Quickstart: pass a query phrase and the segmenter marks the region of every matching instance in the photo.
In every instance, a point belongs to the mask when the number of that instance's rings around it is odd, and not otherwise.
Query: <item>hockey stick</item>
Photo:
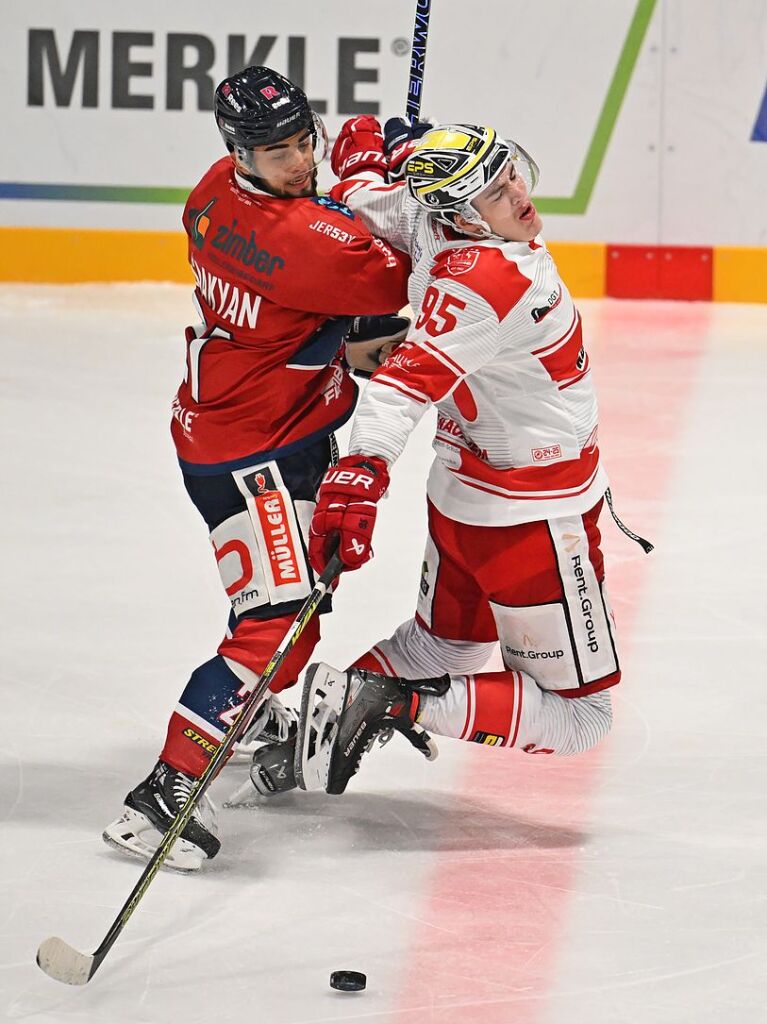
[[[416,0],[416,11],[411,54],[411,62],[406,107],[406,113],[412,126],[418,121],[420,113],[429,21],[431,4],[431,0]]]
[[[80,952],[60,938],[52,937],[43,941],[38,950],[36,959],[39,967],[55,980],[72,985],[85,985],[94,975],[117,939],[168,855],[172,846],[180,834],[232,748],[245,730],[274,677],[295,644],[333,582],[343,568],[341,560],[336,552],[330,560],[265,669],[258,684],[245,702],[240,712],[200,778],[195,783],[186,802],[153,855],[136,885],[95,952],[90,955]]]

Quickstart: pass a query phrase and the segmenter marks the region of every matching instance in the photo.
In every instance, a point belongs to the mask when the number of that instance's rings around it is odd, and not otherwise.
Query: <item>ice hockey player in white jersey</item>
[[[429,529],[415,616],[343,672],[321,664],[307,670],[295,774],[303,788],[342,792],[378,733],[417,722],[432,733],[539,754],[574,755],[598,744],[611,727],[610,688],[621,680],[611,610],[606,594],[598,521],[608,483],[597,445],[597,404],[579,314],[539,233],[542,222],[530,197],[539,171],[528,153],[487,126],[446,125],[392,147],[391,134],[409,135],[403,124],[387,123],[387,147],[376,119],[365,117],[344,124],[331,160],[343,183],[339,196],[363,219],[372,232],[412,255],[409,299],[416,316],[412,331],[371,378],[355,417],[348,455],[325,473],[311,527],[310,559],[321,570],[336,543],[347,569],[357,569],[370,558],[377,503],[389,487],[389,470],[428,407],[437,405],[436,455],[426,483]],[[500,642],[505,670],[481,673],[495,642]]]

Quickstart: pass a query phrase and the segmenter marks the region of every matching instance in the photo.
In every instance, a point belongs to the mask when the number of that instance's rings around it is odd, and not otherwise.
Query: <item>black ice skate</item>
[[[102,837],[107,844],[120,851],[147,859],[151,858],[189,796],[195,779],[158,760],[149,776],[126,795],[123,814],[106,828]],[[197,871],[205,859],[213,859],[220,848],[217,832],[215,807],[206,792],[165,860],[163,867],[183,872]]]
[[[289,737],[282,742],[262,745],[254,752],[248,779],[224,803],[225,807],[248,807],[257,806],[273,796],[290,791],[296,788],[294,765],[296,742],[296,728],[294,727]]]
[[[310,665],[306,672],[296,750],[295,774],[299,787],[309,790],[323,790],[332,794],[343,794],[350,779],[358,770],[362,755],[371,749],[376,739],[383,743],[387,742],[395,731],[401,732],[427,759],[432,760],[437,756],[437,747],[426,732],[411,719],[410,710],[414,693],[443,695],[450,686],[450,676],[410,681],[358,669],[339,671],[325,664]]]
[[[298,715],[296,709],[284,706],[277,695],[271,694],[260,707],[251,724],[236,745],[230,761],[236,763],[252,759],[258,749],[264,744],[274,744],[281,743],[296,735]]]

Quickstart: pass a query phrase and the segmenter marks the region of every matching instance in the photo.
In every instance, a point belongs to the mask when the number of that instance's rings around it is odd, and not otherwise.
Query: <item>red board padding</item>
[[[694,300],[712,300],[713,270],[712,249],[708,247],[607,246],[606,294],[611,297],[626,298],[648,298]]]

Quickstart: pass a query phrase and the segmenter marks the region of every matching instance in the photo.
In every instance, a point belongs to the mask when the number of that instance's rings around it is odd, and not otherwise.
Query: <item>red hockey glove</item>
[[[376,118],[371,116],[360,116],[346,121],[342,126],[331,153],[330,161],[333,172],[342,180],[365,170],[375,170],[385,179],[387,168],[387,160],[384,152],[382,135],[380,125]]]
[[[328,469],[323,478],[310,528],[309,559],[316,573],[320,573],[324,568],[337,540],[339,556],[347,570],[357,569],[372,557],[371,541],[377,510],[377,503],[388,489],[389,477],[386,461],[377,456],[352,455],[341,458],[338,465]]]
[[[403,174],[405,161],[411,154],[422,136],[437,126],[436,120],[428,119],[411,125],[408,119],[401,117],[387,119],[384,129],[384,151],[388,159],[388,178],[390,182],[400,180]]]

